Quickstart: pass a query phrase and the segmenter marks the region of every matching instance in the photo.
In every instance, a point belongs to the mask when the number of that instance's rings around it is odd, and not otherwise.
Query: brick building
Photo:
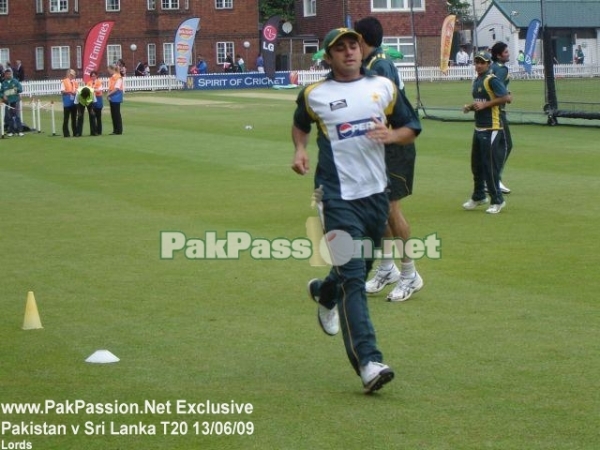
[[[200,28],[195,38],[193,52],[194,60],[202,56],[207,62],[211,71],[220,72],[226,52],[242,55],[249,70],[253,70],[255,58],[259,49],[259,29],[258,0],[0,0],[0,63],[21,60],[25,69],[26,79],[34,80],[63,77],[66,68],[82,69],[82,55],[87,33],[97,22],[111,20],[115,22],[109,39],[101,68],[121,58],[125,61],[129,74],[133,72],[138,62],[148,62],[153,74],[162,59],[173,67],[175,33],[180,23],[192,17],[200,17]]]
[[[325,2],[314,0],[296,0],[295,5],[295,38],[298,42],[295,48],[297,53],[301,53],[307,42],[319,46],[325,35],[330,29],[343,26],[351,26],[356,20],[368,16],[377,17],[382,23],[385,33],[384,44],[400,51],[404,54],[403,64],[414,64],[415,56],[420,66],[438,66],[440,58],[440,35],[442,23],[448,12],[446,0],[332,0]],[[416,40],[416,47],[413,41],[413,27]],[[305,58],[302,64],[306,65]]]

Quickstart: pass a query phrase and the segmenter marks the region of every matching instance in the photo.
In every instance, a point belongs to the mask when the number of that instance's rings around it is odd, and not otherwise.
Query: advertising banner
[[[195,75],[188,75],[185,89],[192,89],[215,90],[234,89],[271,88],[297,88],[297,80],[298,76],[297,72],[276,72],[271,79],[265,73],[229,73],[217,74]]]
[[[525,55],[524,62],[523,66],[525,71],[529,74],[531,74],[532,68],[532,63],[535,52],[536,43],[539,32],[541,25],[541,21],[537,19],[533,19],[530,23],[528,29],[526,37],[525,48]]]
[[[98,23],[90,29],[85,41],[83,57],[83,78],[86,83],[90,78],[90,72],[99,70],[101,62],[108,40],[111,31],[115,21],[104,21]]]
[[[448,70],[449,66],[449,62],[452,43],[454,32],[456,17],[455,15],[448,15],[445,19],[442,26],[441,33],[441,42],[440,65],[440,69],[442,73],[446,74]]]
[[[268,19],[262,30],[261,37],[261,52],[263,57],[265,70],[266,75],[270,78],[274,78],[276,67],[276,46],[279,30],[279,26],[282,21],[280,16],[276,15]]]
[[[185,83],[187,82],[188,69],[191,63],[192,50],[196,33],[198,29],[200,20],[199,18],[192,18],[186,20],[180,24],[175,35],[174,47],[175,55],[175,75],[177,79]]]

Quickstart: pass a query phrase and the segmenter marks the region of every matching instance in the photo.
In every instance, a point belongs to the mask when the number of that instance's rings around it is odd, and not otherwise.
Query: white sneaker
[[[12,133],[8,133],[7,135],[8,137],[12,137],[15,135]]]
[[[368,364],[360,368],[360,374],[363,384],[365,393],[369,394],[380,389],[394,378],[394,371],[388,366],[379,362],[369,362]]]
[[[338,309],[337,305],[332,309],[327,308],[319,303],[318,289],[317,291],[319,280],[317,279],[313,279],[308,282],[307,288],[310,298],[318,304],[318,311],[317,313],[318,321],[323,331],[330,336],[336,335],[340,330]]]
[[[20,132],[19,131],[18,136],[22,137],[23,135],[24,137],[24,133]]]
[[[476,201],[472,199],[470,199],[462,205],[465,210],[472,210],[476,208],[481,205],[487,204],[488,203],[488,199],[486,197],[485,199]]]
[[[385,270],[380,263],[376,271],[375,275],[368,281],[367,281],[365,286],[367,294],[372,294],[380,292],[387,285],[395,283],[400,279],[400,272],[396,265],[392,264],[392,268]]]
[[[389,293],[387,297],[388,301],[394,302],[398,302],[405,301],[409,299],[413,293],[418,292],[423,286],[424,282],[416,270],[414,276],[410,278],[401,277],[398,283],[394,289]]]
[[[499,185],[500,189],[503,194],[510,194],[511,192],[511,190],[500,181]]]
[[[501,204],[492,204],[486,211],[486,213],[492,214],[496,214],[500,213],[500,212],[506,204],[506,202],[502,202]]]

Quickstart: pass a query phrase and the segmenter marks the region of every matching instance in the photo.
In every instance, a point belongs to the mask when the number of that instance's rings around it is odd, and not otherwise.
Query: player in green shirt
[[[492,58],[491,71],[505,86],[508,91],[508,85],[510,81],[510,77],[508,68],[505,64],[510,60],[510,55],[508,45],[503,42],[498,42],[492,46],[491,51]],[[502,171],[504,167],[513,147],[513,143],[506,112],[505,105],[502,105],[500,110],[501,112],[501,119],[503,123],[506,151],[506,158],[504,162]],[[503,194],[508,194],[512,191],[500,181],[500,188]],[[508,103],[512,102],[512,95],[510,100]]]
[[[506,156],[500,107],[510,100],[510,96],[504,84],[490,71],[491,57],[490,52],[480,52],[475,55],[474,60],[477,76],[472,85],[473,103],[464,105],[463,109],[465,113],[475,111],[475,129],[472,141],[471,162],[474,184],[473,192],[470,199],[462,205],[465,210],[472,210],[488,202],[485,191],[486,186],[491,198],[491,204],[486,212],[490,214],[498,214],[506,204],[499,186],[500,178],[500,172]]]

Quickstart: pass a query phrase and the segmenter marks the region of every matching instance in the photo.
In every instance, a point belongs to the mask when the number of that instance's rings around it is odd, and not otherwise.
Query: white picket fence
[[[183,84],[172,75],[158,76],[128,77],[124,78],[126,92],[135,91],[158,91],[183,89]],[[473,78],[475,74],[473,66],[451,66],[446,74],[442,73],[439,67],[418,67],[418,80],[431,82],[455,80],[468,80]],[[43,96],[60,94],[61,86],[61,80],[29,81],[23,82],[23,97],[35,98]],[[576,77],[580,78],[589,77],[600,77],[600,66],[563,64],[554,66],[555,77],[559,78]],[[320,80],[327,74],[327,70],[307,70],[298,72],[298,84],[302,86],[310,84]],[[532,67],[532,73],[528,74],[520,68],[511,69],[511,78],[516,79],[544,79],[544,68],[541,64]],[[415,81],[417,76],[414,67],[398,67],[400,77],[407,82]],[[100,78],[104,86],[108,87],[108,78]],[[212,76],[224,76],[219,73]]]

